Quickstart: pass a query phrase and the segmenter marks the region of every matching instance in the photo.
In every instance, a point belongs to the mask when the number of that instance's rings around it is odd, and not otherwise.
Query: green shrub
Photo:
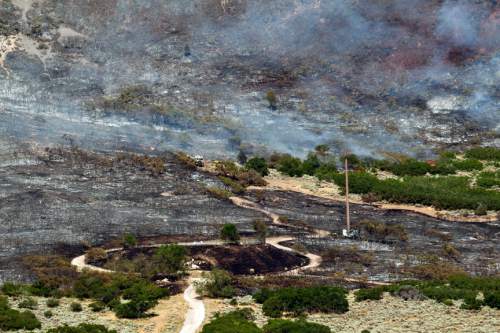
[[[204,275],[204,281],[198,284],[197,285],[197,292],[203,295],[213,298],[233,298],[236,294],[236,290],[233,286],[233,277],[230,273],[219,269],[215,269],[210,272],[205,274]]]
[[[464,160],[458,160],[453,162],[453,166],[458,170],[467,171],[482,170],[484,166],[483,165],[479,160],[475,159],[466,159]]]
[[[41,328],[41,324],[40,322],[33,313],[28,311],[22,312],[12,309],[9,306],[7,298],[0,296],[0,331],[19,330],[23,329],[28,330],[32,330]]]
[[[256,300],[263,301],[263,311],[267,316],[274,317],[280,317],[283,312],[290,312],[297,315],[307,312],[327,312],[343,313],[348,311],[348,303],[346,297],[346,290],[342,288],[327,286],[300,288],[293,287],[280,289],[273,291],[264,291],[253,296]]]
[[[103,302],[97,301],[99,302],[94,302],[90,304],[89,303],[89,308],[94,312],[100,312],[104,310],[106,306],[105,305]]]
[[[370,288],[357,290],[354,294],[355,294],[355,300],[358,302],[366,300],[378,300],[382,299],[382,296],[386,288],[382,287],[373,287],[375,288]]]
[[[305,320],[292,321],[279,319],[275,319],[269,321],[263,328],[263,333],[330,333],[331,331],[329,327],[319,324],[306,322]]]
[[[303,161],[302,166],[302,172],[305,174],[310,175],[314,175],[321,165],[321,163],[317,155],[313,153],[310,153],[307,157],[307,159]]]
[[[63,326],[51,329],[48,330],[47,333],[117,333],[117,331],[115,330],[108,330],[105,326],[101,325],[89,324],[79,324],[81,325],[70,327],[72,326]]]
[[[171,274],[179,272],[184,272],[186,267],[187,257],[187,251],[185,247],[174,244],[162,246],[156,250],[153,260],[154,260],[155,266],[158,272],[164,273]]]
[[[349,189],[350,193],[361,194],[369,193],[373,191],[374,186],[378,183],[377,177],[371,174],[364,172],[349,172]],[[345,191],[345,174],[339,173],[334,176],[333,180],[336,184],[342,188],[342,191]]]
[[[500,161],[500,148],[490,147],[479,147],[477,148],[473,148],[469,150],[465,153],[466,158],[469,158],[481,160],[487,160]]]
[[[123,238],[123,243],[125,248],[132,248],[136,246],[138,242],[136,236],[130,233],[127,234],[125,234]]]
[[[408,159],[399,163],[393,164],[389,169],[393,174],[400,176],[422,176],[428,174],[426,173],[431,173],[432,169],[431,165],[429,163],[415,160],[413,159]]]
[[[70,308],[72,312],[79,312],[83,311],[82,305],[81,304],[77,302],[74,302],[70,304]]]
[[[20,302],[18,306],[19,308],[32,309],[32,310],[37,308],[38,306],[38,302],[34,299],[30,297],[28,297]]]
[[[54,298],[49,298],[51,299],[48,299],[46,303],[47,307],[52,308],[58,307],[60,305],[60,301],[59,300]]]
[[[22,295],[25,291],[25,286],[21,284],[17,284],[9,282],[7,282],[3,284],[1,289],[2,293],[8,296],[18,296]]]
[[[235,225],[233,224],[225,224],[221,229],[220,234],[220,238],[224,241],[226,241],[230,243],[238,243],[240,239],[239,233]]]
[[[269,172],[267,163],[265,159],[260,157],[253,157],[245,163],[245,168],[254,170],[260,174],[261,176],[265,176],[269,175]]]
[[[231,188],[231,191],[236,194],[243,194],[245,191],[245,187],[243,186],[238,182],[232,179],[227,177],[219,176],[219,178],[224,184],[225,185]],[[226,198],[226,194],[225,192],[222,196],[225,198]]]
[[[480,310],[483,305],[483,301],[482,300],[478,300],[475,296],[467,296],[469,297],[465,297],[463,302],[460,307],[461,309],[472,310]]]
[[[49,310],[48,310],[44,312],[44,317],[47,318],[52,318],[53,316],[53,312]]]
[[[251,320],[251,312],[243,310],[239,310],[223,315],[219,315],[214,318],[210,323],[206,324],[203,328],[202,333],[263,333]]]
[[[477,186],[484,188],[500,187],[500,171],[496,171],[498,172],[481,172],[477,178]]]
[[[278,163],[277,161],[278,166],[277,170],[292,177],[302,177],[304,173],[302,166],[302,162],[300,159],[293,157],[289,155],[284,155],[279,159]]]
[[[500,309],[500,290],[496,290],[498,291],[491,291],[485,292],[484,297],[484,304],[492,308]]]

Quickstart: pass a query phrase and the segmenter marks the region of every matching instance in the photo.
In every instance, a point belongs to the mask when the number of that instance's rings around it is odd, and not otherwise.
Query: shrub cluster
[[[343,313],[348,311],[348,303],[346,297],[347,291],[343,288],[327,286],[317,286],[319,287],[298,288],[292,287],[275,290],[270,290],[264,289],[258,292],[254,295],[254,299],[259,303],[263,303],[263,310],[266,315],[274,318],[281,317],[284,312],[291,313],[295,315],[299,315],[303,313],[310,312]]]
[[[451,305],[453,300],[463,300],[461,309],[475,310],[480,309],[484,304],[493,308],[500,308],[500,278],[496,277],[472,277],[465,275],[456,275],[444,280],[422,281],[405,281],[388,286],[383,286],[367,289],[362,289],[355,292],[356,301],[371,300],[378,300],[382,298],[383,292],[390,292],[397,295],[401,290],[410,287],[421,292],[424,296],[442,303]],[[484,301],[478,298],[479,291],[484,294]]]
[[[232,161],[218,161],[215,167],[216,172],[219,176],[223,176],[240,182],[242,186],[248,186],[253,185],[258,186],[262,186],[266,185],[266,183],[258,172],[252,169],[243,168],[238,166]]]
[[[202,333],[329,333],[332,331],[326,326],[308,322],[304,320],[290,321],[291,320],[275,319],[271,320],[261,329],[252,322],[253,316],[250,309],[243,309],[228,313],[224,315],[218,315],[209,323],[203,327]]]
[[[265,176],[269,175],[269,171],[268,167],[267,162],[264,158],[258,157],[254,157],[250,159],[245,163],[245,167],[250,170],[254,170],[260,174],[261,176]]]
[[[487,189],[495,187],[500,187],[500,171],[496,171],[498,172],[483,172],[478,175],[477,180],[477,185],[483,188],[487,188]]]
[[[167,296],[166,290],[160,288],[146,280],[140,278],[117,274],[111,276],[92,273],[83,273],[74,284],[73,291],[73,295],[78,298],[85,299],[92,299],[103,303],[111,309],[114,310],[118,317],[127,318],[137,318],[144,317],[146,312],[157,304],[158,299]],[[128,301],[124,303],[120,302],[123,299]]]
[[[19,330],[23,329],[28,330],[32,330],[41,328],[41,323],[32,312],[28,311],[21,312],[10,308],[7,298],[0,296],[0,331]]]
[[[252,315],[251,311],[245,310],[240,310],[238,311],[234,311],[224,315],[217,315],[210,323],[206,324],[203,328],[202,333],[236,333],[234,332],[243,333],[262,333],[261,329],[259,329],[257,325],[252,322]]]
[[[212,298],[230,298],[236,296],[236,290],[233,284],[233,276],[229,272],[222,270],[218,269],[215,269],[203,275],[204,281],[197,284],[196,287],[198,293]]]
[[[481,160],[500,161],[500,148],[492,147],[476,147],[478,148],[473,148],[467,151],[466,151],[465,155],[468,159],[469,158]]]

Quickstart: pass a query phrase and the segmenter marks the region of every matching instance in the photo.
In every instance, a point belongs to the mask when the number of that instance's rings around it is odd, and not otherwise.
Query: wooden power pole
[[[350,235],[350,217],[349,196],[349,188],[348,163],[348,159],[346,154],[345,159],[345,192],[346,210],[345,215],[346,213],[346,227],[348,238]]]

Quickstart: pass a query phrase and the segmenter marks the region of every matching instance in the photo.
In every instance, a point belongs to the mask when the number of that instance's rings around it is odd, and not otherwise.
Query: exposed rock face
[[[494,1],[476,1],[472,3],[445,1],[386,1],[369,4],[357,1],[275,1],[253,0],[134,1],[112,0],[105,1],[1,0],[0,5],[0,101],[0,129],[20,140],[34,140],[48,144],[60,143],[69,134],[78,145],[94,149],[149,148],[180,148],[210,156],[236,154],[239,149],[250,151],[277,150],[302,155],[319,143],[329,143],[339,149],[346,146],[358,153],[370,154],[385,150],[425,154],[430,147],[483,142],[497,145],[500,118],[498,97],[499,45],[498,10]],[[265,96],[271,89],[277,96],[277,110],[271,110]],[[133,95],[130,88],[140,86],[145,94]],[[8,37],[12,46],[1,47]]]

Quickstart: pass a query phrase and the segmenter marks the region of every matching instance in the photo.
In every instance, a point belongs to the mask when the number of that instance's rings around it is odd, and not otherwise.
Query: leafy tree
[[[236,244],[239,242],[240,238],[239,232],[234,224],[225,224],[222,228],[220,232],[220,235],[221,239],[230,243],[234,243]]]
[[[252,169],[258,172],[260,175],[265,176],[269,175],[269,172],[267,163],[265,159],[260,157],[254,157],[252,158],[246,162],[245,167],[248,169]]]
[[[183,272],[185,269],[187,258],[187,252],[184,246],[174,244],[162,246],[156,250],[154,257],[154,261],[156,265],[158,272],[171,274],[179,272]]]
[[[304,173],[303,170],[302,166],[302,162],[300,159],[293,157],[289,155],[283,155],[279,160],[277,164],[278,164],[278,171],[279,171],[292,177],[302,177]]]
[[[310,175],[314,175],[318,168],[320,168],[321,164],[321,163],[317,155],[313,153],[310,153],[307,158],[302,164],[302,172],[305,174]]]

